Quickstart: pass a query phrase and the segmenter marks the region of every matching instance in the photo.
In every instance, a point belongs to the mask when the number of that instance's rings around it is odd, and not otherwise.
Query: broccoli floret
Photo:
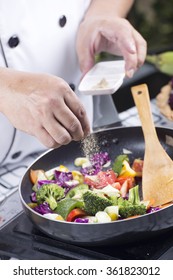
[[[93,193],[92,191],[88,191],[83,194],[84,205],[84,209],[88,214],[89,215],[94,215],[99,211],[104,211],[105,208],[113,205],[111,201],[102,195],[101,197],[101,195],[97,193]]]
[[[140,202],[139,191],[139,186],[135,186],[129,190],[129,198],[130,199],[126,200],[122,198],[118,198],[119,213],[122,219],[123,218],[127,218],[136,215],[142,215],[146,213],[146,206]]]
[[[115,206],[118,205],[118,197],[116,196],[109,196],[109,200],[112,204],[113,205]]]
[[[89,189],[88,185],[86,184],[79,184],[79,185],[75,187],[68,191],[67,195],[66,193],[66,198],[72,198],[78,196],[80,198],[83,194],[84,193]]]
[[[137,215],[142,215],[146,213],[146,208],[144,204],[136,205],[131,205],[133,204],[125,206],[119,205],[119,214],[121,217],[122,218],[126,218]]]
[[[44,203],[42,202],[47,202],[52,210],[54,210],[57,206],[57,200],[58,200],[64,197],[64,189],[56,184],[45,184],[39,189],[38,190],[36,194],[37,202],[39,204]]]

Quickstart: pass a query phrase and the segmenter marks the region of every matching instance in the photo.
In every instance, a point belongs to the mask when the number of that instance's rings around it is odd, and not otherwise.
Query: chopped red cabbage
[[[79,223],[88,223],[89,221],[89,219],[87,218],[76,218],[74,221],[74,222]]]
[[[83,175],[96,175],[100,170],[101,172],[101,168],[95,168],[92,166],[89,167],[81,168],[80,171]]]
[[[53,213],[53,212],[50,208],[47,202],[45,202],[33,208],[33,210],[34,210],[38,213],[42,215],[49,213]]]
[[[36,192],[32,192],[30,198],[31,196],[31,201],[35,203],[36,201],[37,203]]]
[[[101,153],[97,153],[93,154],[90,158],[90,161],[95,168],[104,166],[106,163],[110,161],[110,158],[108,153],[106,152],[99,152]]]
[[[42,185],[47,184],[51,184],[51,183],[55,184],[57,182],[54,180],[38,180],[37,184],[38,190]]]
[[[76,180],[72,180],[70,181],[66,181],[64,185],[65,189],[65,193],[64,191],[65,195],[70,191],[68,190],[70,190],[78,185],[80,183]]]
[[[80,172],[84,175],[95,175],[102,170],[103,166],[109,162],[110,162],[110,158],[108,153],[106,152],[99,152],[101,153],[96,153],[91,156],[90,158],[91,166],[83,168],[81,168]]]
[[[161,209],[160,207],[150,207],[147,211],[147,213],[152,213],[157,211]]]
[[[73,177],[72,172],[64,172],[56,170],[55,171],[55,180],[58,185],[64,188],[65,188],[65,195],[67,194],[70,189],[78,185],[79,182],[75,180],[73,180]]]
[[[73,177],[72,172],[64,172],[56,170],[55,171],[55,179],[57,184],[63,187],[64,186],[66,186],[66,182],[69,181],[73,180]]]

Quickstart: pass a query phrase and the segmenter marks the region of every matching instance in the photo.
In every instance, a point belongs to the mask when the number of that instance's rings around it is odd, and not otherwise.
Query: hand
[[[77,51],[80,67],[84,75],[94,64],[94,59],[95,55],[103,51],[111,53],[111,54],[123,56],[125,61],[125,69],[127,77],[132,77],[134,73],[145,61],[147,45],[144,39],[133,27],[126,19],[118,17],[110,17],[96,16],[91,17],[87,16],[81,24],[79,28],[77,39]]]
[[[0,110],[10,121],[16,128],[36,137],[48,148],[52,148],[67,144],[71,141],[74,140],[78,141],[85,137],[89,132],[89,124],[84,107],[66,82],[60,78],[45,74],[33,74],[20,72],[8,69],[4,69],[1,71],[0,92],[1,101]]]

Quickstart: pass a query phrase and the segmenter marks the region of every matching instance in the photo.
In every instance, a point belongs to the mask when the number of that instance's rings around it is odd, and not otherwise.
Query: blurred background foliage
[[[173,0],[165,1],[167,0],[136,0],[127,17],[130,22],[135,28],[145,39],[147,41],[148,53],[151,54],[163,52],[169,50],[173,50]],[[95,60],[109,60],[114,58],[114,56],[106,53],[101,53]]]
[[[140,32],[147,42],[148,46],[148,52],[154,52],[173,49],[173,0],[165,1],[167,0],[136,0],[128,16],[128,19],[136,29]]]

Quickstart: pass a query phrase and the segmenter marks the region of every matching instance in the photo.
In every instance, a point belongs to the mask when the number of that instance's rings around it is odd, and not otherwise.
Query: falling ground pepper
[[[99,142],[98,140],[98,136],[94,134],[91,134],[89,135],[81,141],[81,146],[84,156],[89,158],[93,153],[97,153],[101,150],[100,149],[98,142]]]

